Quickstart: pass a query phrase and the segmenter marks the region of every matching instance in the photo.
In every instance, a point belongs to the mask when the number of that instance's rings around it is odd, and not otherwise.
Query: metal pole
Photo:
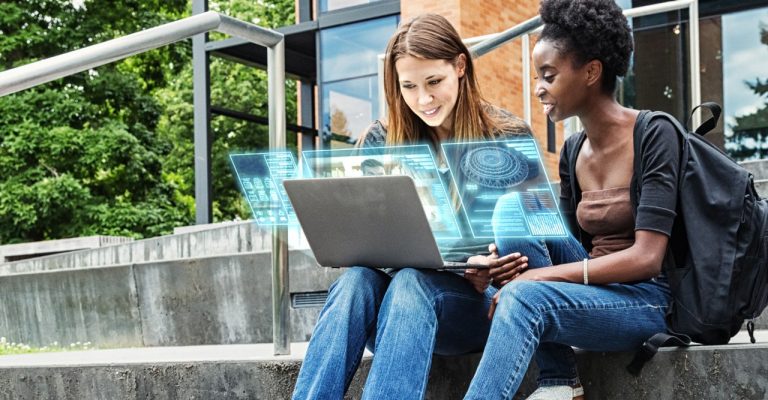
[[[524,119],[529,126],[532,126],[531,93],[531,82],[530,59],[530,34],[524,34],[522,38],[522,65],[523,69],[522,73],[523,87],[523,113]]]
[[[285,355],[290,354],[290,311],[287,228],[283,226],[274,226],[272,232],[272,288],[273,310],[273,342],[275,355]],[[285,43],[284,39],[268,49],[268,89],[269,111],[269,146],[271,151],[284,149],[286,144],[285,127],[286,122],[285,109]]]
[[[699,18],[698,0],[693,0],[689,7],[689,45],[691,100],[691,107],[694,107],[701,103],[700,58]],[[692,124],[691,129],[697,128],[701,123],[701,111],[697,110],[692,116]]]
[[[201,33],[192,38],[193,65],[194,149],[195,212],[196,216],[196,224],[207,224],[213,222],[212,209],[211,154],[210,121],[211,117],[210,108],[210,80],[209,57],[205,49],[205,45],[207,41],[207,33]],[[208,0],[193,0],[193,14],[199,14],[206,12],[208,7]]]

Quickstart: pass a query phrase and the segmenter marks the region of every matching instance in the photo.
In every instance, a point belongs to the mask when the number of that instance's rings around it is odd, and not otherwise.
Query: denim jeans
[[[465,399],[511,399],[515,394],[525,374],[531,359],[535,358],[540,371],[538,382],[540,386],[573,385],[578,383],[575,358],[572,346],[591,351],[630,351],[636,349],[653,334],[667,330],[664,317],[670,298],[667,284],[653,280],[632,284],[616,284],[596,286],[558,282],[513,281],[502,288],[486,347]],[[529,269],[577,261],[587,257],[586,251],[572,236],[564,239],[526,241],[497,239],[500,255],[516,250],[529,257]]]
[[[331,286],[328,299],[320,315],[311,339],[293,394],[293,399],[342,399],[359,365],[366,343],[375,355],[364,388],[363,399],[420,399],[424,397],[433,354],[456,355],[481,351],[485,343],[490,327],[486,314],[496,289],[490,288],[484,293],[477,293],[466,279],[454,273],[406,268],[399,271],[392,277],[378,270],[356,267],[348,270]]]

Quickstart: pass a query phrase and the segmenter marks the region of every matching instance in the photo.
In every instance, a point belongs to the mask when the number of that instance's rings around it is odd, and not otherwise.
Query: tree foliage
[[[186,41],[0,98],[0,207],[0,243],[8,243],[100,234],[145,237],[169,233],[173,227],[194,223],[194,211],[191,45]],[[17,0],[0,2],[0,69],[11,68],[188,16],[189,0],[121,0],[117,1],[87,0],[77,7],[69,0]],[[219,219],[247,217],[227,164],[222,162],[231,148],[255,149],[266,142],[266,127],[219,117],[213,120],[214,158],[215,215]],[[213,103],[259,115],[266,115],[266,80],[262,71],[212,58]],[[283,2],[278,2],[282,11],[276,12],[274,7],[255,7],[251,17],[280,24],[292,19],[293,5],[285,12]],[[231,0],[230,4],[245,9],[246,1]],[[295,111],[295,100],[288,109]]]

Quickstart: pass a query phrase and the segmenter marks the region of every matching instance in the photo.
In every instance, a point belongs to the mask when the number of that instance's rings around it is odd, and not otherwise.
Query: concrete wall
[[[55,341],[61,344],[90,341],[96,346],[105,347],[253,343],[272,342],[271,291],[271,259],[268,251],[195,259],[131,264],[116,266],[0,276],[0,334],[12,341],[38,346],[48,345]],[[292,292],[325,291],[342,271],[317,267],[311,257],[300,251],[290,251],[290,287]],[[291,310],[292,341],[308,341],[320,308],[303,308]]]

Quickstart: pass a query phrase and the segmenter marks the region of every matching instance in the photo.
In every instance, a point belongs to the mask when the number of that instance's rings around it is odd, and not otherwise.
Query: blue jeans
[[[634,351],[651,335],[667,330],[664,316],[671,296],[667,285],[652,280],[634,284],[616,284],[597,286],[557,282],[513,281],[503,287],[483,355],[465,399],[511,399],[515,394],[525,374],[531,359],[535,358],[540,371],[538,382],[540,386],[573,385],[579,382],[572,346],[591,351]],[[573,237],[560,240],[531,240],[521,244],[519,240],[496,240],[501,255],[516,249],[529,258],[529,269],[577,261],[587,257],[587,253]]]
[[[328,299],[319,317],[294,389],[293,399],[342,399],[359,365],[366,343],[374,353],[373,362],[364,388],[363,399],[419,399],[424,397],[433,354],[456,355],[481,351],[485,343],[490,327],[486,314],[496,289],[490,288],[484,293],[477,293],[466,279],[454,273],[405,268],[399,271],[392,277],[378,270],[356,267],[348,270],[331,286]]]

